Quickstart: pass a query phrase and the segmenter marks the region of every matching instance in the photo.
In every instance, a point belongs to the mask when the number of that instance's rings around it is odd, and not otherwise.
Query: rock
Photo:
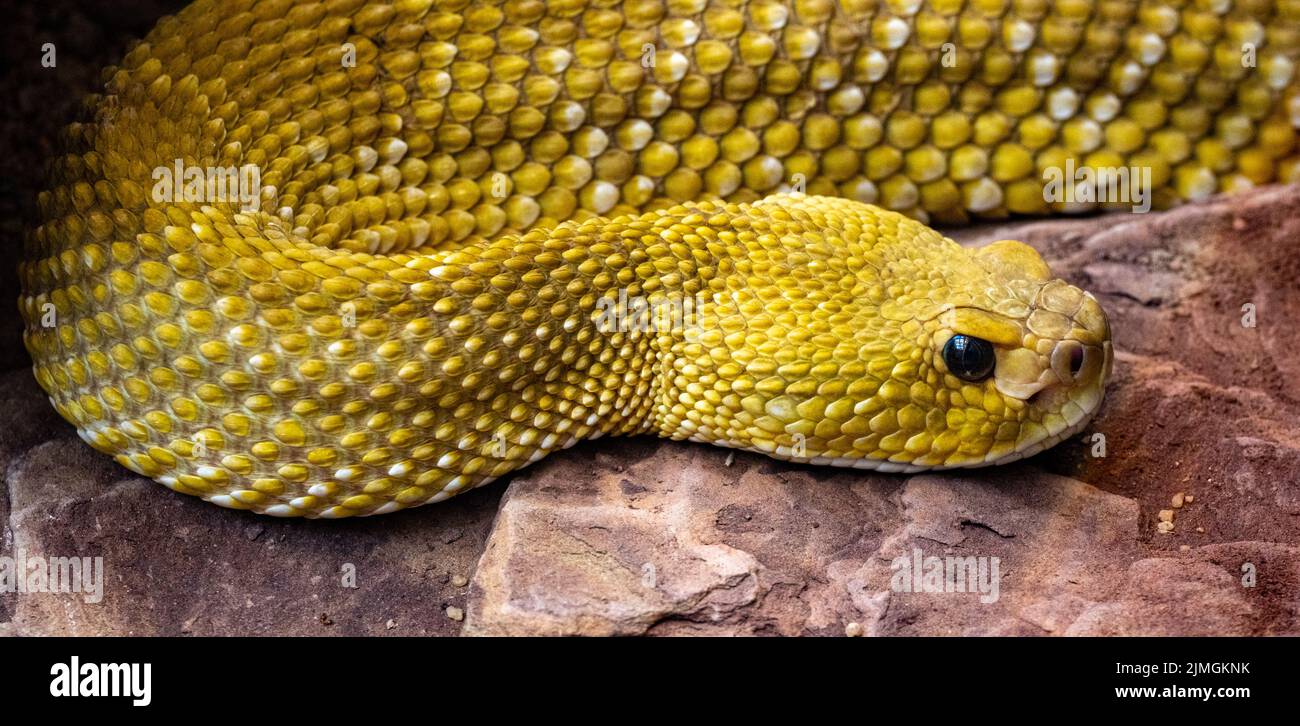
[[[954,475],[923,475],[910,478],[900,499],[907,519],[865,571],[863,581],[870,584],[881,611],[876,634],[1005,634],[1026,635],[1060,633],[1086,606],[1104,599],[1134,549],[1139,510],[1133,501],[1104,492],[1083,482],[1048,474],[1028,465],[1018,465],[989,471]],[[896,576],[902,565],[912,565],[908,573],[916,571],[915,562],[927,558],[982,558],[1001,579],[976,593],[957,592],[913,588],[900,592]]]
[[[105,584],[102,602],[88,602],[83,594],[43,593],[5,595],[16,635],[82,635],[379,634],[389,619],[401,623],[404,635],[445,635],[458,633],[461,624],[443,615],[464,605],[465,593],[443,581],[449,571],[473,569],[496,503],[489,491],[469,492],[461,505],[327,525],[318,522],[257,520],[258,537],[248,536],[252,515],[218,508],[168,491],[144,479],[123,477],[89,496],[77,490],[64,497],[49,496],[9,515],[13,544],[0,554],[11,557],[102,557]],[[467,536],[453,548],[438,543],[437,534],[450,525],[465,529]],[[21,474],[8,480],[11,487],[24,492],[34,481]]]
[[[736,478],[711,451],[694,445],[654,442],[625,452],[623,472],[558,456],[511,484],[472,585],[466,635],[786,634],[1096,635],[1293,633],[1300,629],[1294,595],[1300,582],[1300,548],[1252,541],[1189,550],[1190,558],[1142,557],[1137,502],[1023,463],[962,476],[930,474],[910,477],[900,486],[885,475],[847,483],[809,467],[795,467],[740,453]],[[968,577],[943,576],[937,588],[922,580],[934,560]],[[1268,572],[1268,583],[1243,584],[1242,567],[1249,563],[1251,573]]]
[[[918,476],[907,479],[782,464],[742,452],[730,470],[710,448],[656,441],[623,456],[624,472],[558,458],[511,484],[473,583],[466,634],[837,634],[860,628],[867,634],[936,633],[1039,633],[1063,630],[1125,571],[1121,554],[1133,551],[1138,517],[1136,502],[1025,466],[1013,466],[982,476]],[[909,565],[915,551],[924,557],[976,557],[998,562],[1002,586],[984,604],[977,592],[896,592],[890,587],[900,564]],[[564,490],[556,484],[565,481],[592,482]]]
[[[830,562],[859,560],[878,548],[890,519],[899,517],[888,496],[901,482],[886,476],[873,477],[838,470],[790,466],[741,452],[728,468],[725,452],[689,443],[634,439],[597,454],[594,461],[582,456],[555,456],[517,477],[506,494],[493,529],[493,537],[471,581],[467,634],[681,634],[702,632],[737,634],[795,634],[809,630],[843,633],[850,601],[842,582],[821,581]]]
[[[375,634],[384,632],[387,619],[402,623],[403,634],[445,635],[458,633],[461,624],[443,615],[464,605],[465,592],[446,583],[448,571],[472,571],[496,505],[492,491],[466,493],[456,507],[430,508],[385,517],[334,523],[270,520],[215,507],[129,475],[110,481],[86,481],[61,496],[27,470],[11,468],[7,483],[28,504],[8,514],[13,543],[0,554],[11,557],[102,557],[105,584],[102,602],[90,602],[80,593],[37,593],[4,595],[16,635],[84,635]],[[447,527],[459,527],[467,533],[454,547],[441,544],[437,535]]]
[[[1138,561],[1130,566],[1121,589],[1115,595],[1115,601],[1095,605],[1086,610],[1067,630],[1068,635],[1248,635],[1254,612],[1231,575],[1223,569],[1209,564],[1168,558],[1152,558]]]
[[[1300,547],[1263,542],[1237,542],[1188,550],[1187,557],[1163,557],[1143,559],[1131,564],[1120,588],[1112,600],[1089,607],[1067,630],[1068,635],[1257,635],[1294,634],[1300,630],[1300,608],[1294,595],[1300,587]]]

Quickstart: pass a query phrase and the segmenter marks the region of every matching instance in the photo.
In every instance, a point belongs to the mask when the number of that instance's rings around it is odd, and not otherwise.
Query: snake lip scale
[[[1082,431],[1100,407],[1113,361],[1110,325],[1095,296],[1054,277],[1035,249],[1013,239],[965,250],[928,225],[1118,207],[1120,200],[1055,200],[1044,194],[1044,170],[1141,169],[1153,209],[1244,187],[1300,177],[1295,135],[1300,109],[1294,66],[1300,50],[1300,2],[1235,3],[783,0],[200,0],[160,23],[105,75],[105,87],[63,136],[20,267],[24,339],[38,384],[88,444],[175,491],[272,516],[339,517],[378,514],[445,500],[589,438],[645,434],[760,452],[778,459],[897,472],[1004,464],[1035,454]],[[255,169],[257,208],[226,199],[156,194],[157,170]],[[606,329],[597,320],[613,304],[675,305],[696,299],[692,328]]]

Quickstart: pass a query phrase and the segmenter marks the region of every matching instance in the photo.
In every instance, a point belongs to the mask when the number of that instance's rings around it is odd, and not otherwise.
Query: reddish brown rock
[[[1133,563],[1114,597],[1087,610],[1068,628],[1069,635],[1271,635],[1300,633],[1300,601],[1295,596],[1300,590],[1300,547],[1266,542],[1236,542],[1195,548],[1175,556],[1144,559]]]
[[[919,476],[908,479],[778,463],[741,453],[732,467],[704,447],[666,442],[634,447],[616,460],[602,456],[593,464],[571,456],[543,465],[511,484],[475,578],[467,634],[838,634],[857,622],[866,634],[931,633],[1057,633],[1113,587],[1133,549],[1137,525],[1137,504],[1072,480],[1018,465],[979,476]],[[921,557],[983,557],[999,589],[957,592],[895,592],[891,585],[916,552]],[[558,482],[591,482],[562,488]]]
[[[1300,632],[1294,596],[1300,577],[1300,548],[1255,541],[1200,548],[1176,557],[1143,557],[1138,502],[1023,464],[961,475],[918,475],[899,482],[887,476],[851,477],[825,469],[784,465],[742,453],[730,469],[703,447],[663,442],[629,446],[619,457],[557,457],[516,480],[507,493],[473,585],[465,634],[487,635],[736,634],[838,634],[855,629],[867,635],[1027,635],[1254,634]],[[938,581],[925,578],[934,561],[943,569]]]
[[[502,503],[490,543],[476,571],[466,630],[476,634],[677,634],[700,633],[757,634],[839,633],[853,611],[844,580],[879,546],[899,514],[889,499],[902,480],[839,470],[789,466],[754,455],[739,453],[728,468],[725,453],[696,444],[641,439],[593,449],[594,457],[574,452],[545,461],[514,480]]]
[[[883,608],[876,632],[883,634],[1059,634],[1085,608],[1107,597],[1135,549],[1138,515],[1136,503],[1075,480],[1047,474],[1032,466],[1022,465],[957,475],[926,475],[910,478],[900,499],[907,521],[874,559],[867,581],[873,584]],[[999,578],[979,578],[973,595],[968,572],[963,593],[946,583],[937,593],[932,586],[919,588],[898,575],[915,572],[918,558],[976,558]]]

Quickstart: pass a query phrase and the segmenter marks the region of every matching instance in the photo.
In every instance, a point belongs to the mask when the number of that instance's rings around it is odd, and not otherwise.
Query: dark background
[[[15,268],[22,255],[25,233],[38,223],[36,197],[45,184],[45,161],[56,152],[60,129],[77,118],[83,97],[102,88],[102,71],[120,59],[132,40],[143,37],[161,16],[175,11],[187,4],[182,0],[44,0],[40,2],[6,0],[0,3],[4,40],[0,45],[0,98],[5,98],[3,119],[0,123],[0,236],[5,250],[0,262],[0,370],[7,371],[31,364],[21,340],[22,322],[16,308],[20,292]],[[46,68],[41,65],[42,45],[52,42],[56,48],[56,67]]]

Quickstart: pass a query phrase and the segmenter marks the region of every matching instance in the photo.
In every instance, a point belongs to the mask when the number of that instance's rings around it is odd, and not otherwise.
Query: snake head
[[[1023,242],[1001,241],[978,250],[966,249],[913,219],[861,203],[825,197],[774,196],[745,211],[741,234],[753,240],[745,275],[735,285],[744,291],[735,305],[719,293],[720,304],[704,305],[702,331],[668,378],[660,430],[667,434],[758,450],[782,459],[893,472],[1002,464],[1034,454],[1083,428],[1098,409],[1111,363],[1110,330],[1104,313],[1093,296],[1054,277],[1039,255]]]
[[[964,400],[978,402],[983,415],[970,422],[972,408],[949,409],[951,419],[959,419],[969,437],[966,456],[949,457],[943,464],[961,466],[1001,463],[1029,456],[1057,443],[1085,427],[1100,406],[1112,363],[1110,331],[1106,314],[1092,295],[1053,276],[1037,252],[1020,241],[1002,240],[972,252],[972,260],[983,275],[982,294],[973,295],[969,304],[949,306],[937,316],[930,340],[933,364],[951,391],[960,392]]]

